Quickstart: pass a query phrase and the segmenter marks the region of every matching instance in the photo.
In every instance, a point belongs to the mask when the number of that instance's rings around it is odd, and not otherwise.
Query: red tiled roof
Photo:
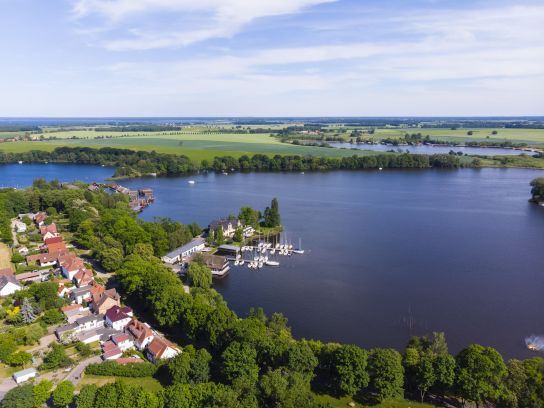
[[[46,239],[45,242],[46,245],[58,243],[64,242],[63,239],[63,237],[59,236],[58,237],[54,237]]]
[[[71,305],[63,306],[61,309],[62,312],[68,312],[70,311],[82,309],[82,305],[78,304],[73,304]]]
[[[120,358],[115,360],[118,364],[125,365],[123,364],[138,363],[142,363],[145,361],[140,358],[134,357],[123,357],[125,358]]]
[[[52,224],[43,226],[40,227],[40,234],[43,235],[44,235],[48,232],[55,234],[57,233],[57,228],[55,224],[53,222]]]
[[[175,347],[173,344],[164,338],[157,336],[155,336],[155,337],[151,342],[148,347],[148,351],[153,355],[156,360],[161,358],[163,353],[167,350],[168,347]]]
[[[123,333],[113,336],[112,337],[112,341],[117,344],[118,344],[121,342],[127,341],[131,339],[129,337],[127,334]]]
[[[131,317],[127,314],[132,312],[132,309],[127,306],[126,306],[122,308],[116,305],[107,310],[106,315],[105,313],[106,318],[112,322],[115,322],[126,319]]]

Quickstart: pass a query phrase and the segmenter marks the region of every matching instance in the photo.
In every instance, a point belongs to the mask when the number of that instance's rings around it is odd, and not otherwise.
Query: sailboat
[[[304,249],[302,249],[301,240],[301,238],[299,238],[299,243],[298,248],[294,249],[293,250],[292,252],[296,254],[304,254]]]

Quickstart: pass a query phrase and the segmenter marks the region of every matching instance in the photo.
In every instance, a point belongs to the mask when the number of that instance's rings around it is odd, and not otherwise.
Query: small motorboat
[[[245,263],[245,262],[243,259],[239,261],[239,265],[243,266]]]
[[[266,261],[266,265],[269,266],[279,266],[279,262],[271,260],[267,260],[269,261]]]
[[[18,164],[23,164],[23,161],[18,161]]]
[[[189,179],[188,184],[190,184],[194,185],[195,184],[195,180],[190,180]]]

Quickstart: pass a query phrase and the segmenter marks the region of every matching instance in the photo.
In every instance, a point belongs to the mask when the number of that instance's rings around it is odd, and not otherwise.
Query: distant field
[[[131,385],[140,386],[147,391],[156,392],[160,391],[162,388],[161,384],[155,379],[151,377],[135,378],[125,377],[103,376],[98,376],[85,374],[82,378],[80,383],[78,386],[79,390],[83,385],[90,384],[95,384],[98,386],[102,386],[119,380]]]
[[[354,406],[364,408],[362,407],[383,408],[433,408],[434,405],[418,403],[418,402],[403,400],[398,401],[396,400],[388,400],[376,405],[365,405],[358,403]],[[348,397],[338,399],[327,395],[315,395],[318,402],[331,404],[330,405],[335,408],[343,408],[348,407],[348,404],[353,400]]]

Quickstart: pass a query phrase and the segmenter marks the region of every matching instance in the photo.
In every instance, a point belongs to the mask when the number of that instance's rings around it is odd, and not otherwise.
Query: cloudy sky
[[[314,116],[479,115],[543,115],[544,108],[544,0],[537,0],[222,0],[0,0],[0,116]]]

